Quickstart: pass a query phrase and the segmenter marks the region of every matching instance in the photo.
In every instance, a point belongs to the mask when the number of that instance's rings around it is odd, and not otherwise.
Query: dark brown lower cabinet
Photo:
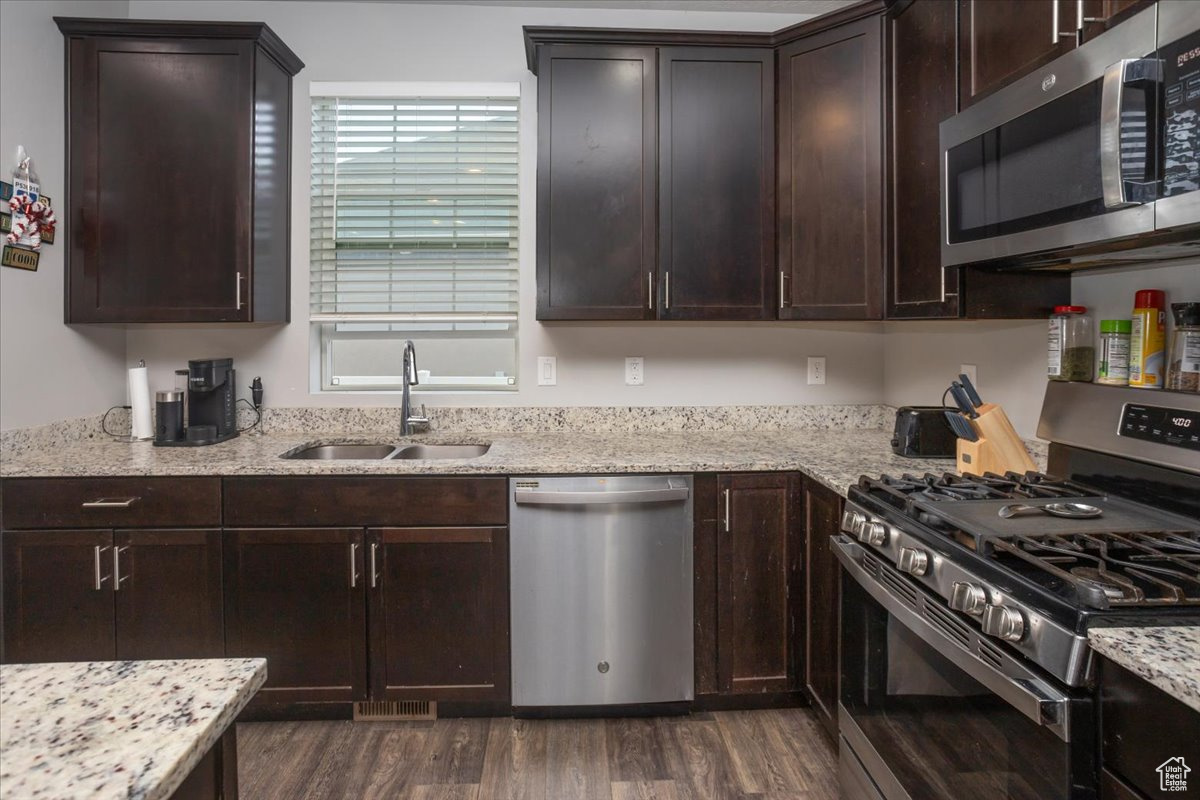
[[[266,657],[268,678],[255,701],[256,706],[309,702],[345,702],[367,700],[366,573],[364,563],[364,531],[360,528],[315,528],[307,529],[233,529],[224,531],[226,652],[229,657]]]
[[[370,587],[369,608],[371,643],[372,696],[374,700],[506,701],[510,696],[508,557],[508,529],[501,527],[473,527],[465,528],[387,528],[368,531],[367,581]]]
[[[838,533],[843,499],[830,489],[807,477],[803,480],[803,494],[806,578],[804,588],[807,621],[804,648],[804,683],[814,710],[831,735],[837,737],[837,711],[839,688],[839,645],[840,565],[833,553],[830,537]]]
[[[114,532],[114,544],[117,549],[113,561],[115,571],[116,657],[123,660],[221,657],[225,654],[222,602],[221,533],[217,530],[139,530]]]
[[[800,480],[798,475],[778,473],[723,475],[718,477],[717,562],[717,686],[722,693],[736,694],[782,692],[799,688],[802,664],[800,651],[793,646],[803,632],[801,573],[803,560],[802,529],[799,523]]]
[[[18,662],[221,657],[225,652],[221,605],[221,539],[217,530],[98,530],[7,531],[3,535],[4,613],[4,662]]]
[[[4,626],[4,646],[3,661],[7,663],[106,660],[116,658],[116,640],[112,586],[112,554],[113,534],[111,530],[39,530],[3,532]]]

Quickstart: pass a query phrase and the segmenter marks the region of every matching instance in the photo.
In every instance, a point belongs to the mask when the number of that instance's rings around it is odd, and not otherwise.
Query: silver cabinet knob
[[[987,604],[987,595],[985,590],[982,586],[968,582],[957,581],[952,584],[952,589],[949,604],[952,609],[971,615],[976,616],[983,614]]]
[[[928,571],[929,557],[926,551],[914,548],[901,547],[898,554],[897,568],[901,571],[914,576],[922,576]]]
[[[841,530],[847,532],[857,535],[866,518],[863,513],[853,509],[846,509],[843,514],[841,520]]]
[[[860,527],[858,534],[858,539],[867,544],[876,547],[880,547],[886,544],[887,538],[887,528],[883,523],[877,522],[865,522]]]
[[[1025,622],[1023,614],[1018,610],[998,605],[988,605],[983,612],[982,626],[984,633],[1001,639],[1005,641],[1018,641],[1022,638],[1025,628]]]

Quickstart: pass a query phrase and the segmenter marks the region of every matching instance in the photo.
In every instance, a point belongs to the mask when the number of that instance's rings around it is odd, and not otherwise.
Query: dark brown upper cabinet
[[[1078,27],[1080,23],[1076,0],[959,0],[959,108],[965,108],[1032,70],[1075,48],[1079,40]]]
[[[657,179],[656,56],[655,48],[596,45],[543,46],[539,52],[538,137],[537,318],[542,319],[653,319],[657,244],[655,185]]]
[[[1055,305],[1070,303],[1070,279],[1067,273],[1027,273],[995,272],[973,268],[942,268],[941,263],[942,225],[939,124],[955,114],[955,61],[956,21],[954,4],[937,0],[915,0],[895,4],[888,20],[891,89],[889,145],[888,246],[885,311],[887,319],[974,318],[1036,318],[1048,316]]]
[[[889,227],[890,252],[886,280],[886,314],[889,319],[959,317],[958,283],[960,270],[941,267],[940,159],[939,124],[956,113],[955,76],[956,5],[940,0],[917,0],[900,9],[889,22],[891,82],[891,104]]]
[[[67,102],[66,295],[66,323],[217,322],[287,322],[289,318],[291,79],[304,65],[263,23],[207,23],[55,18],[66,38]]]
[[[539,79],[537,282],[537,318],[543,320],[642,320],[646,319],[757,320],[774,318],[774,62],[771,48],[715,47],[658,47],[664,42],[602,43],[583,35],[578,43],[535,43],[530,54]]]
[[[773,303],[774,249],[774,55],[771,49],[698,48],[662,48],[659,58],[659,187],[661,318],[683,320],[762,320],[775,318]]]
[[[876,15],[793,41],[779,49],[779,146],[778,151],[780,300],[778,314],[780,319],[877,319],[882,318],[884,177],[882,19]]]
[[[1083,0],[1083,40],[1089,41],[1114,26],[1126,20],[1131,16],[1157,2],[1157,0]]]

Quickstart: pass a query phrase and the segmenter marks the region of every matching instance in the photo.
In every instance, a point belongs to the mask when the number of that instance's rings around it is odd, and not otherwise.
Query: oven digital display
[[[1200,451],[1200,413],[1185,410],[1132,404],[1124,404],[1118,435]]]

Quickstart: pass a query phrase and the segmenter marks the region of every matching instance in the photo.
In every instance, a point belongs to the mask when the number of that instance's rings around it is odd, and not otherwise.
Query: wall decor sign
[[[0,199],[9,212],[0,223],[5,242],[0,265],[35,271],[38,265],[42,243],[53,243],[55,228],[57,220],[49,198],[40,194],[40,182],[30,158],[22,147],[18,146],[12,184],[0,182]]]

